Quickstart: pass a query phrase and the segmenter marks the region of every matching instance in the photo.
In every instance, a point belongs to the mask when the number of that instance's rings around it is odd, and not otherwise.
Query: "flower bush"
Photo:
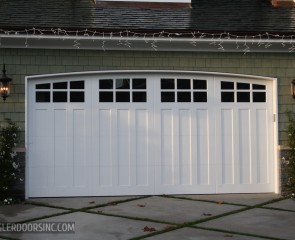
[[[20,166],[18,162],[17,155],[14,149],[16,146],[18,141],[18,137],[19,127],[15,123],[8,119],[6,119],[6,124],[0,127],[0,204],[12,204],[18,200],[13,196],[13,188],[18,181],[23,181],[20,177]]]
[[[290,148],[290,153],[288,161],[288,173],[289,175],[288,182],[287,184],[290,191],[291,197],[294,198],[295,196],[295,124],[294,113],[291,113],[290,111],[286,113],[288,114],[287,115],[289,122],[287,130],[288,136],[288,144]]]

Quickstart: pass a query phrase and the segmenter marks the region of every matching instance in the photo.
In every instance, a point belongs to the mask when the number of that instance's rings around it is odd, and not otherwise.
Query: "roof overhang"
[[[160,33],[150,34],[140,34],[128,32],[128,35],[120,33],[121,34],[105,33],[101,33],[97,35],[93,34],[79,35],[76,36],[68,35],[25,34],[0,34],[0,48],[24,48],[47,49],[73,49],[96,50],[117,50],[140,51],[179,51],[202,52],[241,52],[245,53],[250,52],[295,52],[295,38],[293,41],[293,36],[261,34],[248,36],[247,35],[241,36],[223,33],[221,34],[208,34],[198,32],[184,33],[174,33],[161,35]]]

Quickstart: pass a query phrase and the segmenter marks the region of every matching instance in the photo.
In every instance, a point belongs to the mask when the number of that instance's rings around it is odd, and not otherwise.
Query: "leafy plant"
[[[290,148],[290,152],[288,162],[288,172],[289,176],[288,180],[288,184],[287,184],[291,193],[291,197],[294,198],[295,196],[295,123],[294,114],[291,112],[289,111],[286,113],[288,118],[289,124],[287,129],[288,137],[288,144]]]
[[[20,166],[17,160],[17,155],[14,149],[16,146],[18,141],[18,137],[19,127],[13,122],[9,119],[6,119],[6,124],[0,127],[0,204],[11,204],[16,201],[15,197],[13,195],[13,188],[17,182],[23,180],[19,177],[20,175]]]

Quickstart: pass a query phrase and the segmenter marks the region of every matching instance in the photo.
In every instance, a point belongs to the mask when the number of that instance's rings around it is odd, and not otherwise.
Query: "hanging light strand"
[[[251,48],[270,48],[273,44],[274,41],[278,41],[282,48],[289,52],[295,52],[295,40],[293,40],[295,35],[275,34],[268,33],[250,34],[240,35],[227,32],[217,33],[211,33],[198,31],[186,32],[169,32],[164,30],[156,32],[137,32],[129,30],[111,31],[113,32],[84,29],[85,30],[67,30],[60,28],[43,29],[41,28],[29,28],[31,29],[15,30],[0,29],[0,43],[3,47],[3,41],[1,41],[1,36],[24,36],[25,39],[24,44],[25,48],[30,47],[29,39],[34,37],[39,40],[41,40],[47,36],[55,36],[64,40],[69,38],[73,39],[73,47],[79,49],[81,45],[80,41],[86,39],[91,39],[93,42],[97,40],[101,40],[101,49],[106,50],[106,45],[109,40],[117,40],[117,45],[121,45],[127,48],[132,48],[132,44],[131,40],[142,40],[154,50],[159,50],[158,41],[165,39],[169,39],[170,42],[181,39],[189,39],[189,43],[196,48],[199,47],[198,43],[207,39],[210,45],[215,46],[217,51],[226,51],[225,43],[230,41],[236,44],[236,50],[241,49],[239,50],[245,54],[251,52]]]

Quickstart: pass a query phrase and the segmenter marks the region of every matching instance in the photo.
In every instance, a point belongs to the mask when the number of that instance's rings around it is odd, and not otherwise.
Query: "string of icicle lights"
[[[216,49],[220,51],[226,51],[225,43],[230,41],[235,44],[237,49],[245,54],[251,51],[251,46],[255,45],[255,47],[265,48],[266,49],[272,46],[275,42],[280,44],[282,48],[289,52],[295,52],[295,42],[293,39],[294,35],[273,34],[267,33],[251,35],[236,35],[228,32],[218,33],[212,33],[196,31],[181,33],[162,31],[150,33],[138,32],[126,30],[107,32],[86,29],[84,30],[67,30],[60,28],[43,29],[37,28],[30,28],[32,29],[16,30],[10,30],[0,29],[0,48],[1,46],[1,35],[5,37],[22,36],[24,39],[24,43],[25,47],[30,47],[30,39],[35,38],[39,40],[48,36],[54,36],[62,40],[72,39],[72,46],[78,49],[81,47],[80,41],[84,39],[89,39],[98,44],[97,47],[106,50],[106,45],[109,40],[117,41],[116,45],[122,45],[128,48],[132,48],[132,40],[142,40],[154,50],[159,50],[158,42],[164,39],[171,41],[179,39],[187,39],[189,44],[197,48],[200,41],[206,40],[208,44],[216,46]]]

